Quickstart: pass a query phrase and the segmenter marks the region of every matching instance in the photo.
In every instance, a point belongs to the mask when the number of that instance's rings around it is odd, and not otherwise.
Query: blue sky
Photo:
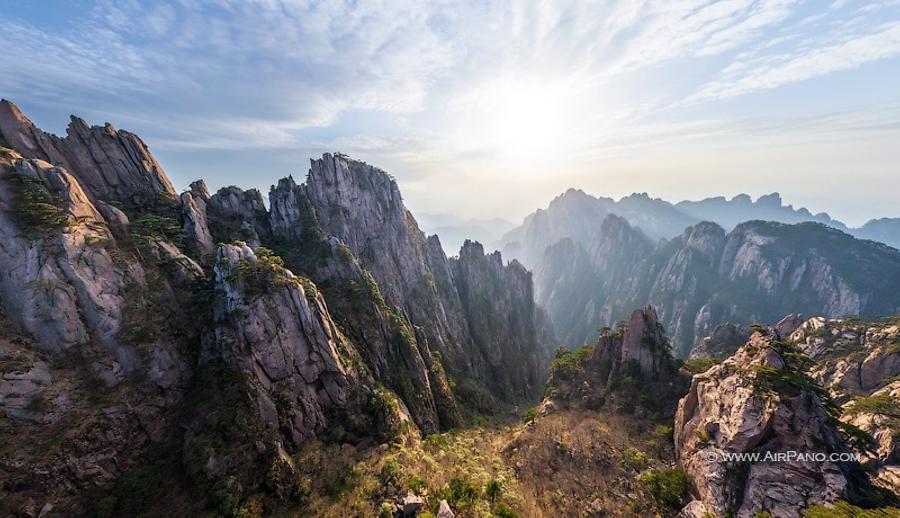
[[[858,225],[871,217],[900,215],[900,1],[750,0],[711,1],[491,2],[224,0],[206,1],[0,0],[4,42],[0,58],[0,96],[13,100],[42,128],[61,135],[72,112],[95,124],[107,121],[140,134],[180,188],[203,176],[212,188],[233,184],[264,189],[284,175],[305,176],[309,158],[336,149],[394,173],[412,210],[517,220],[570,186],[613,197],[644,191],[673,201],[724,194],[781,192],[786,200]]]

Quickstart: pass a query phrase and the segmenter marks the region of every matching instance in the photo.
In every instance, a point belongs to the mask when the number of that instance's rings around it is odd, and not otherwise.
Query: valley
[[[601,210],[579,193],[528,219],[501,253],[469,239],[449,258],[438,235],[426,235],[404,203],[397,180],[377,167],[335,152],[311,160],[306,178],[282,177],[267,194],[230,185],[212,193],[201,179],[180,193],[138,135],[73,117],[65,138],[43,132],[10,101],[1,101],[0,114],[0,516],[224,516],[497,517],[586,516],[885,517],[898,515],[900,372],[900,252],[883,243],[861,240],[824,222],[743,221],[728,225],[697,221],[698,207],[644,209],[639,196]],[[725,462],[724,453],[788,453],[843,454],[837,461],[770,463]]]

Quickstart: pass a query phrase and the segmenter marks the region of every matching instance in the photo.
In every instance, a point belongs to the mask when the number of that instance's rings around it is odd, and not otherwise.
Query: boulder
[[[738,518],[749,517],[766,510],[775,516],[798,517],[802,508],[818,503],[829,503],[839,499],[851,499],[855,494],[855,481],[865,479],[858,464],[828,460],[821,462],[795,458],[776,461],[726,461],[725,454],[751,453],[763,456],[797,452],[801,454],[846,453],[850,451],[835,427],[833,417],[812,386],[812,381],[796,366],[791,346],[778,341],[777,330],[769,328],[752,336],[749,342],[728,359],[704,373],[693,376],[689,393],[679,402],[675,420],[674,434],[677,458],[688,476],[698,500],[716,515],[731,513]]]

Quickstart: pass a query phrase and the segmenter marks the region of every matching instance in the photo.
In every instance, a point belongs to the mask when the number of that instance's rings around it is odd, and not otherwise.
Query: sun
[[[528,159],[558,151],[565,129],[565,98],[558,87],[545,83],[532,83],[522,84],[509,84],[496,97],[494,108],[491,115],[491,139],[500,156],[506,158],[518,157]]]
[[[470,144],[490,151],[491,156],[512,165],[522,165],[551,160],[566,150],[566,135],[573,130],[577,122],[573,111],[572,92],[565,84],[538,78],[526,78],[515,76],[506,76],[485,81],[471,90],[459,105],[460,137]]]

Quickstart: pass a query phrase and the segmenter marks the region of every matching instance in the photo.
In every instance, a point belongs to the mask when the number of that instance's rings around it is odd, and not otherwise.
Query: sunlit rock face
[[[773,328],[754,333],[748,342],[731,357],[703,373],[694,376],[688,394],[680,401],[675,418],[675,443],[679,464],[685,469],[698,498],[683,512],[687,516],[702,516],[702,512],[743,517],[766,511],[775,516],[800,516],[801,509],[816,504],[859,498],[867,479],[858,463],[838,461],[794,460],[748,462],[728,461],[724,455],[736,453],[781,454],[847,453],[851,451],[835,425],[836,421],[812,383],[796,362],[793,346],[779,341],[780,337]]]
[[[129,203],[141,203],[150,200],[157,194],[175,195],[175,191],[164,171],[140,138],[132,133],[115,129],[110,123],[103,126],[90,126],[83,120],[73,116],[67,130],[67,136],[62,138],[44,132],[38,128],[14,105],[4,99],[0,104],[0,133],[11,148],[15,149],[27,158],[36,158],[63,167],[76,177],[93,200],[113,200]]]

